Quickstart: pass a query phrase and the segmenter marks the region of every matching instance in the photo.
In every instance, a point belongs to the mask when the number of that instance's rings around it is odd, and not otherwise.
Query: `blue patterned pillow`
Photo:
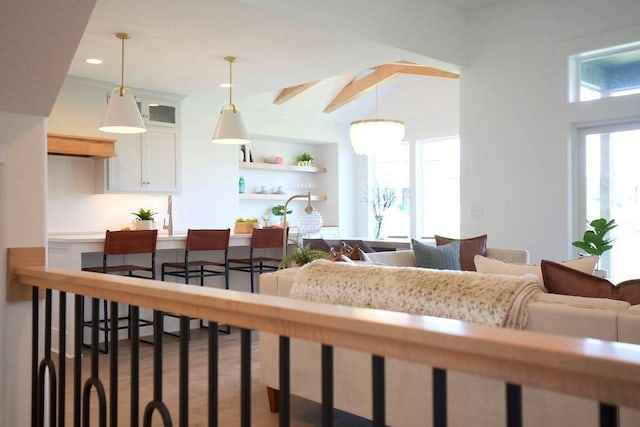
[[[461,270],[460,261],[460,240],[455,240],[448,244],[440,246],[431,246],[416,240],[412,239],[412,246],[414,253],[417,267],[447,270]]]

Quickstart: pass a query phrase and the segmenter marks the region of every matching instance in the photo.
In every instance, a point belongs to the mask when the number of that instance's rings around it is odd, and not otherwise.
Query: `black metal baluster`
[[[58,351],[59,358],[58,362],[59,368],[58,408],[58,426],[65,426],[65,413],[66,366],[66,314],[67,316],[66,292],[59,291],[59,353]]]
[[[74,427],[80,427],[81,423],[81,387],[82,365],[82,352],[81,354],[82,343],[84,311],[84,297],[80,295],[76,295],[74,301],[75,301],[74,314],[74,380],[73,378],[74,400]]]
[[[45,322],[44,337],[45,341],[44,350],[44,356],[39,365],[38,407],[39,419],[38,424],[44,426],[44,419],[46,374],[48,373],[49,385],[49,421],[55,423],[56,418],[57,404],[57,379],[55,366],[51,358],[52,309],[52,290],[48,288],[45,292]]]
[[[85,427],[90,425],[90,392],[92,387],[95,387],[98,396],[98,417],[100,427],[106,427],[107,421],[106,397],[103,385],[99,377],[99,323],[98,325],[100,308],[99,304],[100,300],[96,298],[92,298],[92,313],[91,336],[91,376],[85,383],[83,390],[82,409],[82,423]]]
[[[434,427],[447,427],[447,371],[439,368],[432,368],[432,378],[433,422]]]
[[[31,425],[35,427],[38,425],[39,416],[38,405],[38,396],[39,392],[38,375],[39,333],[39,288],[34,286],[32,289],[32,362],[31,407]]]
[[[279,339],[279,423],[280,427],[288,427],[290,424],[290,338],[285,336],[280,336]]]
[[[608,404],[600,403],[599,410],[599,422],[600,427],[619,427],[619,410],[617,406],[610,405]]]
[[[208,419],[210,427],[218,427],[218,332],[217,334],[218,324],[213,322],[209,322],[208,335],[209,340],[208,371]]]
[[[250,427],[251,423],[251,330],[242,328],[241,331],[241,427]]]
[[[188,367],[189,361],[190,318],[186,316],[180,316],[180,341],[179,364],[179,424],[184,427],[188,427],[188,391],[189,384],[188,377],[189,371]]]
[[[376,355],[372,355],[372,381],[373,403],[373,425],[376,426],[383,427],[386,425],[385,418],[385,371],[384,358]]]
[[[110,337],[111,341],[110,364],[110,406],[109,410],[110,424],[111,427],[117,427],[118,423],[118,342],[118,320],[119,314],[118,303],[112,301],[110,304],[110,328],[111,332]]]
[[[139,350],[140,343],[139,330],[139,308],[136,306],[130,306],[130,318],[131,350],[130,370],[131,382],[130,425],[133,427],[137,427],[139,424],[139,363],[140,359]]]
[[[507,427],[522,427],[522,397],[521,386],[509,383],[506,383],[507,423]]]
[[[164,316],[162,311],[154,310],[153,314],[154,322],[153,374],[153,400],[146,405],[143,417],[143,426],[147,427],[151,427],[151,422],[154,410],[157,410],[161,417],[165,426],[171,426],[173,425],[169,411],[163,401],[162,384],[163,362],[163,320]]]
[[[321,374],[322,378],[322,427],[333,427],[333,351],[333,347],[325,345],[322,345],[321,350],[321,360],[322,370]]]

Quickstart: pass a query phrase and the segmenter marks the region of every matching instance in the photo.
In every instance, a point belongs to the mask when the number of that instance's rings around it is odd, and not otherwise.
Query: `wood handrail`
[[[455,320],[378,310],[321,304],[279,297],[149,280],[47,267],[22,267],[14,271],[20,283],[160,310],[266,332],[298,338],[451,370],[475,374],[520,385],[535,387],[596,400],[608,404],[640,408],[640,345],[571,337],[470,324]]]

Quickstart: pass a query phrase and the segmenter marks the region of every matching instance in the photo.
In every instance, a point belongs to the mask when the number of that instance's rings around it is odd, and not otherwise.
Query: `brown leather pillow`
[[[640,279],[630,280],[622,282],[616,286],[609,281],[605,279],[582,272],[551,261],[541,260],[541,267],[544,284],[550,293],[566,295],[599,298],[604,298],[625,301],[633,305],[640,304]]]
[[[460,242],[460,266],[462,271],[476,271],[474,259],[475,255],[479,255],[486,256],[487,244],[487,234],[465,239],[456,239],[435,235],[436,245],[439,246],[445,245],[456,240]]]

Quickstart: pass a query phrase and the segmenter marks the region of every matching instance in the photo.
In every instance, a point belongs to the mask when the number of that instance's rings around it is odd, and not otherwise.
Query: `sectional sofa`
[[[627,302],[604,299],[577,297],[538,292],[526,302],[528,316],[523,329],[577,337],[587,337],[640,344],[640,305],[632,306]],[[431,426],[431,368],[407,362],[386,360],[386,411],[388,424],[396,426]],[[488,426],[503,425],[506,418],[504,383],[463,373],[450,372],[448,376],[448,420],[450,426]],[[523,392],[523,417],[525,426],[598,426],[598,403],[582,399],[524,387]],[[371,368],[370,355],[344,349],[334,349],[334,400],[336,408],[367,418],[371,417]],[[320,363],[320,345],[300,340],[291,340],[291,393],[316,402],[321,402]],[[276,336],[260,332],[260,380],[267,388],[278,390],[278,341]],[[260,275],[260,293],[288,297],[300,269],[296,268]],[[371,262],[402,267],[393,271],[415,270],[413,252],[408,251],[368,253]],[[487,249],[487,256],[511,262],[528,262],[527,251],[502,249]],[[640,425],[640,412],[621,407],[621,425],[627,427]],[[357,288],[366,284],[350,283],[355,292],[362,292]],[[327,283],[337,282],[331,276],[326,275]],[[485,275],[490,282],[495,275]]]

